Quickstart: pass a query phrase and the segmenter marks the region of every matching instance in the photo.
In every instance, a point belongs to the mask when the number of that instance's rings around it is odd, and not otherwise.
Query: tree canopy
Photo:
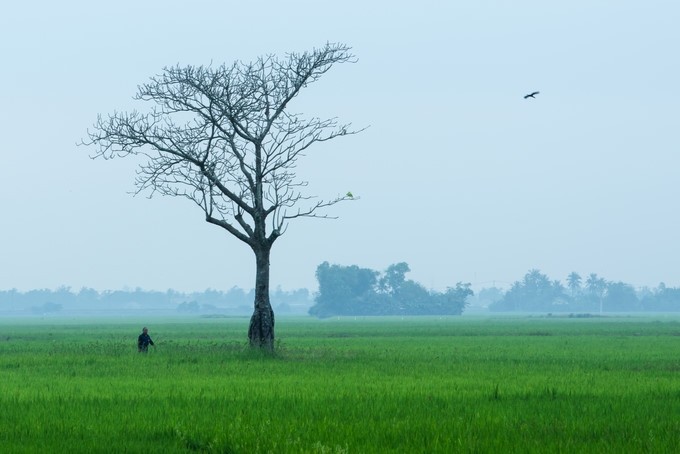
[[[290,105],[303,89],[319,79],[336,64],[356,61],[349,47],[343,44],[328,43],[309,52],[288,54],[283,59],[271,54],[249,63],[237,61],[231,65],[168,67],[140,87],[135,99],[150,104],[148,111],[117,112],[107,116],[99,116],[85,144],[96,146],[95,156],[107,159],[132,156],[145,157],[137,173],[137,191],[186,198],[199,207],[207,222],[223,229],[252,249],[256,261],[254,310],[249,329],[250,345],[274,348],[274,315],[269,299],[269,265],[272,245],[286,231],[289,221],[302,217],[327,217],[320,210],[344,200],[355,199],[350,192],[324,199],[306,192],[307,182],[296,173],[297,162],[313,145],[358,132],[332,118],[306,117],[289,109]]]
[[[349,266],[335,265],[325,262],[317,267],[316,274],[319,286],[314,305],[310,309],[309,314],[322,318],[337,315],[460,315],[465,307],[467,297],[473,294],[469,284],[457,283],[455,287],[449,288],[444,292],[430,291],[417,282],[406,279],[405,274],[411,270],[405,262],[390,265],[383,273],[354,265]]]

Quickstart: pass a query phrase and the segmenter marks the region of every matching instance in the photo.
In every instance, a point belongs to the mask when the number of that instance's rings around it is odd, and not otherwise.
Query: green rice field
[[[680,317],[655,316],[594,318],[542,317],[345,318],[321,319],[280,317],[277,322],[277,352],[270,356],[246,348],[247,318],[123,319],[0,319],[0,453],[40,452],[45,453],[157,453],[205,452],[228,453],[591,453],[680,453]],[[158,346],[147,354],[136,353],[136,337],[146,324]]]

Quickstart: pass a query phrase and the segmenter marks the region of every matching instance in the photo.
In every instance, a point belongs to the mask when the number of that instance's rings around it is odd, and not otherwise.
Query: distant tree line
[[[536,268],[526,273],[522,280],[514,282],[509,290],[503,293],[496,292],[497,298],[488,305],[491,311],[564,312],[611,312],[656,311],[661,312],[680,311],[680,288],[670,288],[661,283],[657,288],[651,289],[646,287],[637,290],[631,285],[623,282],[608,281],[594,273],[589,274],[584,280],[578,273],[572,272],[567,277],[565,286],[558,280],[552,280]]]
[[[461,315],[465,306],[467,297],[473,294],[469,284],[458,283],[444,292],[431,291],[414,281],[406,279],[405,274],[410,271],[408,264],[403,262],[391,265],[382,273],[366,268],[361,268],[355,265],[349,266],[333,265],[325,262],[318,266],[316,272],[319,288],[314,300],[315,304],[309,309],[309,314],[321,318],[339,315]]]
[[[506,291],[497,287],[483,288],[474,295],[469,284],[459,283],[443,292],[428,290],[420,284],[405,278],[410,269],[404,262],[391,265],[383,272],[352,266],[331,265],[326,261],[317,267],[318,292],[313,295],[306,289],[285,291],[279,287],[271,293],[272,304],[281,313],[306,313],[320,318],[338,315],[460,315],[468,305],[484,307],[496,312],[561,312],[584,313],[649,311],[662,312],[680,312],[680,288],[668,287],[661,282],[656,288],[635,288],[631,285],[620,281],[609,281],[593,273],[583,278],[576,272],[569,273],[564,284],[534,269],[529,271]],[[161,311],[179,314],[249,314],[252,310],[254,291],[233,287],[226,291],[210,289],[201,292],[153,291],[140,289],[98,291],[89,287],[75,291],[68,287],[60,287],[55,290],[39,289],[22,292],[15,289],[0,291],[0,313],[48,315],[62,313]]]
[[[170,290],[164,292],[139,289],[129,290],[98,291],[87,287],[74,292],[70,287],[60,287],[56,290],[40,289],[21,292],[15,289],[0,291],[0,312],[7,312],[41,314],[52,314],[64,311],[89,312],[122,310],[126,311],[145,310],[162,310],[181,313],[204,313],[238,309],[247,313],[251,312],[254,298],[254,290],[246,291],[238,287],[233,287],[227,291],[208,289],[204,291],[187,293]],[[311,296],[307,289],[284,291],[280,287],[271,293],[272,303],[281,309],[283,313],[291,310],[291,306],[302,305],[306,308],[311,304]]]

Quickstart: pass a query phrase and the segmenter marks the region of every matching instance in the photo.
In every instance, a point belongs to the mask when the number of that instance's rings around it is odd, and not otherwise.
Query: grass
[[[135,340],[142,323],[129,321],[17,320],[0,322],[0,452],[220,452],[224,453],[519,452],[675,452],[680,443],[680,318],[596,318],[588,319],[435,317],[431,318],[345,318],[320,321],[303,318],[278,320],[278,352],[272,356],[255,353],[244,346],[248,319],[145,320],[159,347],[145,355],[136,353]]]

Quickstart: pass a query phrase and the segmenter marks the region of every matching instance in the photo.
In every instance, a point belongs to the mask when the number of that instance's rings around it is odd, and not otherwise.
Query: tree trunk
[[[274,349],[274,327],[275,323],[274,314],[270,302],[269,288],[270,248],[254,249],[256,260],[256,278],[255,291],[254,312],[251,318],[248,332],[249,342],[252,347],[257,347],[273,351]]]

